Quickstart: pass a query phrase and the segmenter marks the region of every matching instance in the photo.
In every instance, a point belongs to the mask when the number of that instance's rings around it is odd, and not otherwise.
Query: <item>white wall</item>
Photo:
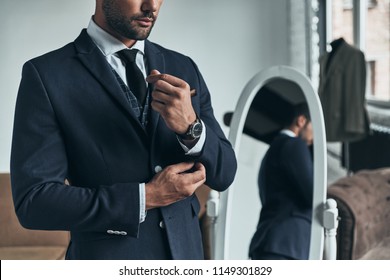
[[[1,26],[0,31],[1,44],[0,45],[0,59],[2,66],[0,69],[0,172],[9,172],[9,166],[13,118],[16,96],[21,76],[21,71],[23,63],[31,58],[49,51],[58,48],[71,41],[80,33],[81,28],[87,25],[88,21],[94,10],[94,1],[90,0],[88,1],[70,0],[65,1],[53,0],[36,0],[32,1],[20,0],[1,0],[0,9]]]

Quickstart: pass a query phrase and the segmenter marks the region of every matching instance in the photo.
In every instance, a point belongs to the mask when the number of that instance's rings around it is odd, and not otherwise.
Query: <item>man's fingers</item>
[[[182,162],[184,163],[180,163],[166,167],[170,169],[169,171],[175,174],[180,174],[183,176],[187,176],[192,179],[190,180],[194,183],[202,181],[206,180],[205,179],[205,168],[203,164],[199,163],[187,162]]]
[[[164,80],[164,75],[166,74],[162,74],[156,70],[154,70],[153,70],[150,75],[146,77],[146,81],[153,84],[159,80]],[[154,71],[157,72],[153,74]]]
[[[154,83],[158,81],[159,80],[163,79],[163,74],[162,74],[157,70],[152,70],[150,74],[146,77],[146,81],[149,83]]]
[[[191,172],[186,172],[181,174],[182,176],[186,176],[191,182],[191,184],[195,184],[199,185],[205,182],[206,178],[206,176],[205,167],[200,163],[195,163],[192,168],[189,170],[187,170]]]
[[[200,163],[196,163],[192,169],[192,174],[194,174],[196,180],[205,182],[204,181],[206,180],[206,171],[204,165]]]
[[[195,163],[191,162],[183,162],[181,163],[180,163],[168,166],[167,168],[169,168],[172,173],[177,174],[183,173],[190,170],[190,169],[194,167]]]
[[[156,70],[152,70],[151,74],[146,78],[146,80],[148,83],[155,84],[157,81],[165,81],[166,85],[167,85],[171,86],[167,88],[171,89],[174,87],[188,86],[187,85],[183,80],[184,83],[178,83],[176,86],[166,81],[165,80],[168,75],[164,74],[162,74]],[[190,96],[192,97],[197,95],[195,94],[197,94],[195,89],[191,89],[190,92]],[[162,83],[160,82],[160,88]]]
[[[153,84],[160,80],[165,82],[175,87],[186,87],[187,85],[187,83],[183,80],[174,76],[167,74],[162,74],[158,71],[156,70],[152,70],[150,75],[146,78],[146,81]]]
[[[192,167],[193,172],[204,172],[205,174],[205,168],[203,164],[199,162],[198,162],[194,164],[193,169]]]
[[[193,194],[197,188],[201,186],[206,181],[205,168],[202,163],[185,162],[175,164],[167,167],[153,178],[149,183],[147,183],[145,188],[146,192],[146,209],[149,209],[169,205],[185,198]]]

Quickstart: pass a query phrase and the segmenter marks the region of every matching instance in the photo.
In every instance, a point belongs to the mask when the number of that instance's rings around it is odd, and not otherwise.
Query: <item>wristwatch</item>
[[[197,117],[195,121],[191,124],[190,125],[187,130],[184,134],[179,134],[179,137],[184,140],[194,140],[198,139],[201,135],[203,130],[203,126],[202,123],[198,117]]]

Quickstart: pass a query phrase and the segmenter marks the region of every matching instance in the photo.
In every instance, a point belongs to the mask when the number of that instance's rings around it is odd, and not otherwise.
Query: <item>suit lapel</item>
[[[83,64],[90,72],[103,86],[106,90],[111,96],[124,110],[128,114],[133,117],[142,129],[142,126],[139,122],[135,114],[128,103],[124,94],[118,82],[113,74],[111,69],[108,63],[99,49],[93,42],[85,30],[83,30],[79,37],[75,40],[75,44],[77,51],[77,55],[80,60]]]
[[[336,71],[335,70],[335,57],[337,60],[337,53],[332,57],[331,58],[329,53],[325,55],[323,63],[324,67],[322,67],[321,73],[320,73],[324,80],[323,79],[322,85],[325,87],[330,79],[331,75],[332,77],[332,72]],[[329,59],[333,59],[330,62],[329,61]],[[328,62],[329,64],[330,63],[328,67],[327,68]]]
[[[147,60],[147,68],[149,72],[155,69],[162,73],[165,73],[165,61],[163,55],[152,43],[147,40],[145,42],[145,53]],[[149,131],[150,135],[154,138],[155,133],[159,119],[159,113],[155,112],[150,106],[150,116]],[[150,95],[153,90],[153,86],[149,84],[148,90],[149,88],[149,90]],[[152,99],[151,95],[150,97],[150,101]]]
[[[130,115],[143,131],[145,132],[144,128],[139,122],[136,116],[130,107],[109,65],[100,50],[93,42],[85,30],[83,30],[79,37],[75,40],[75,44],[77,51],[77,56],[83,64],[90,72],[102,85],[115,101],[123,108],[126,113]],[[162,53],[150,42],[146,39],[145,44],[145,53],[147,60],[147,67],[148,71],[156,69],[162,73],[165,73],[165,61]],[[159,120],[159,114],[150,107],[149,135],[153,136]],[[151,93],[153,89],[152,84],[149,87],[149,92]]]
[[[324,74],[326,78],[326,80],[327,82],[331,76],[332,78],[333,72],[337,71],[336,70],[338,66],[339,67],[341,61],[343,60],[345,48],[349,47],[348,46],[346,42],[342,42],[341,44],[336,50],[333,56],[331,57],[328,53],[325,62],[325,66],[329,64],[329,66],[327,70],[326,67],[324,67]],[[329,59],[331,59],[330,63],[329,60]]]

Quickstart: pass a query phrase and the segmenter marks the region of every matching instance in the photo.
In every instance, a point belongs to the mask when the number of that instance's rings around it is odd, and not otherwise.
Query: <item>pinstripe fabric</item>
[[[148,90],[145,103],[145,106],[142,107],[138,102],[137,99],[115,70],[111,67],[112,71],[114,74],[117,80],[131,107],[136,115],[138,119],[144,127],[146,127],[148,122],[149,102],[149,97],[150,95]]]

